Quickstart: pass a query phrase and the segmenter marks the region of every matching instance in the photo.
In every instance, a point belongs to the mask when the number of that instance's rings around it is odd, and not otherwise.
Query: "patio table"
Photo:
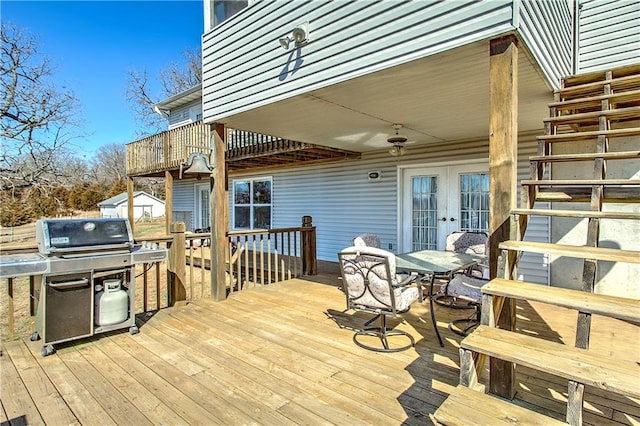
[[[428,294],[430,306],[430,313],[435,332],[441,347],[445,346],[438,330],[434,311],[433,292],[434,283],[436,278],[450,278],[454,272],[467,269],[483,261],[484,257],[480,256],[453,252],[434,250],[420,250],[396,255],[396,267],[398,271],[405,271],[417,273],[426,277],[429,284],[429,290]]]

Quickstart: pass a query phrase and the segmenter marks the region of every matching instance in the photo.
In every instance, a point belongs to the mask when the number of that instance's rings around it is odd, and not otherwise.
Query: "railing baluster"
[[[14,338],[15,328],[14,295],[14,278],[12,277],[7,279],[7,285],[8,307],[8,336],[12,339]]]
[[[148,282],[147,263],[143,263],[142,267],[143,269],[143,312],[148,312]]]

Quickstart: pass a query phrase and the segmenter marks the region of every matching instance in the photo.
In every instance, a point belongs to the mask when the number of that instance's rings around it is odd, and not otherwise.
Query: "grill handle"
[[[68,288],[84,286],[88,285],[89,281],[86,277],[81,279],[75,280],[56,283],[49,282],[48,285],[53,288],[58,289],[64,289]]]

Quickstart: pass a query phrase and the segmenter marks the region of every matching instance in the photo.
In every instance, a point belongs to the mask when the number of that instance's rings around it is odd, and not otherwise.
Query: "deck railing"
[[[210,133],[209,126],[200,121],[144,138],[126,145],[126,175],[132,175],[158,172],[179,168],[180,164],[187,159],[191,153],[207,153],[210,148]]]
[[[210,139],[211,135],[210,126],[199,121],[194,123],[144,138],[126,145],[126,173],[130,176],[149,174],[178,169],[181,163],[185,162],[191,153],[208,153],[210,148]],[[272,136],[229,128],[226,128],[226,160],[240,160],[268,154],[281,153],[302,149],[311,145],[301,142],[288,140]]]
[[[227,294],[307,275],[317,275],[315,232],[310,216],[305,216],[301,227],[252,231],[230,232],[228,236],[228,253],[226,265],[226,282]],[[169,249],[170,256],[168,262],[135,265],[135,314],[152,312],[171,306],[211,296],[211,254],[208,245],[209,234],[186,234],[183,227],[181,232],[174,233],[171,237],[151,238],[144,241],[153,242]],[[4,278],[4,294],[0,299],[0,337],[2,341],[26,337],[34,330],[36,310],[35,304],[37,280],[35,276]],[[37,247],[19,250],[20,253],[37,253]],[[11,254],[11,250],[4,250],[2,254]]]

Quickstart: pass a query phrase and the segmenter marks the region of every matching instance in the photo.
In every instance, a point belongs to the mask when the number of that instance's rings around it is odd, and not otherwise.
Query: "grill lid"
[[[104,218],[100,219],[45,219],[36,221],[36,240],[40,253],[47,255],[52,255],[57,253],[99,251],[103,250],[124,249],[128,250],[133,246],[134,241],[129,221],[125,218]]]

